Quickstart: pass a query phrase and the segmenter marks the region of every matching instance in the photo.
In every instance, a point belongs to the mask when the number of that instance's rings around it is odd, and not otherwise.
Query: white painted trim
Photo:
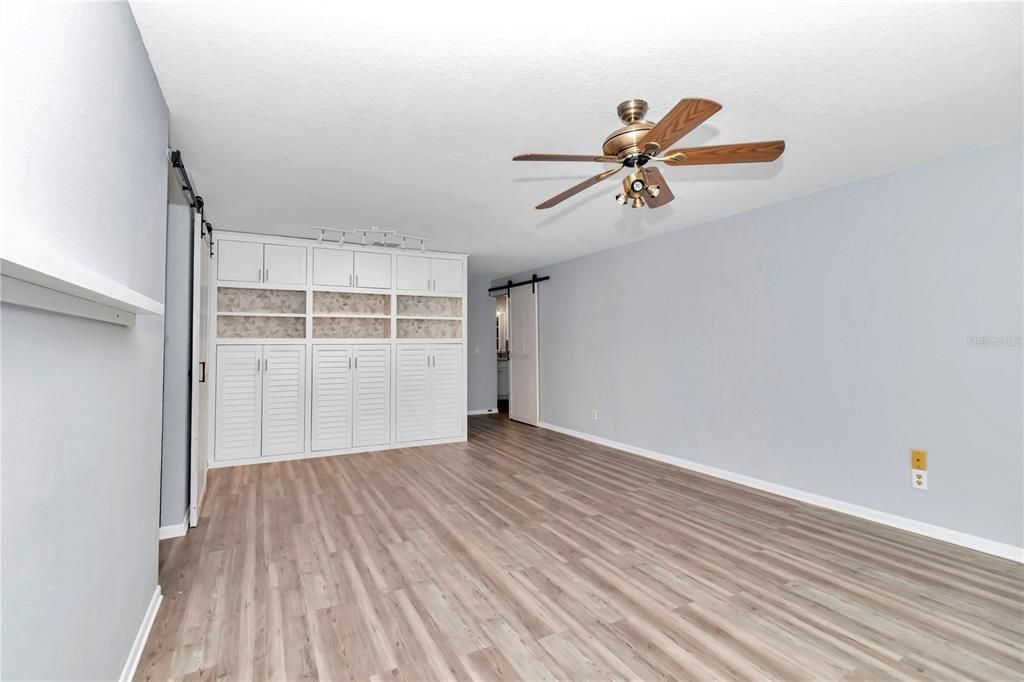
[[[150,632],[162,602],[162,594],[160,585],[157,585],[150,603],[139,629],[119,679],[123,682],[129,682],[133,678],[145,647]]]
[[[208,468],[225,468],[274,462],[294,461],[308,459],[351,455],[372,452],[382,452],[401,449],[460,442],[467,442],[465,433],[458,437],[405,442],[361,447],[335,451],[310,451],[286,455],[274,456],[264,456],[233,460],[211,460]]]
[[[164,304],[41,246],[9,234],[4,237],[0,269],[3,275],[91,302],[135,314],[149,314],[164,315]]]
[[[167,526],[161,526],[159,529],[159,540],[163,540],[185,536],[189,525],[189,510],[186,510],[184,520],[179,524],[175,524]]]
[[[541,421],[539,425],[543,428],[626,452],[753,488],[885,525],[1024,564],[1024,548],[999,542],[889,513],[773,483],[699,463],[618,442]]]
[[[491,414],[497,413],[498,409],[495,407],[492,408],[468,410],[467,413],[468,416]]]

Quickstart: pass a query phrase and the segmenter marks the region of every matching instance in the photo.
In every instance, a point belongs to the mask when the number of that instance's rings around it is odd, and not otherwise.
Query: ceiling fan
[[[525,154],[513,157],[513,161],[582,161],[620,164],[616,168],[607,170],[580,183],[538,205],[537,209],[549,208],[615,174],[625,167],[637,169],[623,180],[623,192],[615,196],[618,203],[638,208],[646,205],[651,208],[663,206],[675,198],[658,168],[645,166],[654,160],[672,166],[765,162],[775,161],[785,150],[785,142],[781,140],[687,148],[667,149],[722,108],[717,102],[705,99],[682,99],[657,124],[643,119],[648,110],[648,102],[633,98],[618,105],[617,112],[625,126],[611,133],[604,142],[602,155]]]

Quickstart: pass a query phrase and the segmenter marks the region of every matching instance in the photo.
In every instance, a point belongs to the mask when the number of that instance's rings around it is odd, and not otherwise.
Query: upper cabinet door
[[[431,291],[431,258],[424,256],[413,256],[397,255],[396,259],[397,273],[397,289],[412,291]]]
[[[463,265],[462,260],[432,258],[431,263],[432,290],[441,293],[463,293]]]
[[[263,245],[255,242],[220,240],[218,244],[217,259],[217,279],[243,282],[263,282]]]
[[[307,278],[306,247],[266,244],[264,258],[264,282],[279,284],[306,284]]]
[[[313,248],[313,281],[314,285],[335,286],[354,286],[353,271],[353,252],[348,250],[321,248]]]
[[[354,251],[354,287],[390,289],[392,285],[391,278],[391,255],[371,252]]]

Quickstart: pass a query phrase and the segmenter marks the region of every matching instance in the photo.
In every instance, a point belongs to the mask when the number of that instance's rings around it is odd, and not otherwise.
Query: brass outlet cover
[[[922,471],[927,471],[927,451],[922,449],[911,449],[911,469]]]

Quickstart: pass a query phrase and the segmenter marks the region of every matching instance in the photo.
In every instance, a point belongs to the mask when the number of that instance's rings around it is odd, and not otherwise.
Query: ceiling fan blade
[[[620,171],[622,166],[605,171],[586,180],[536,206],[537,209],[546,209],[554,206],[585,189],[590,187]]]
[[[643,150],[656,153],[668,147],[690,132],[722,108],[720,104],[711,100],[703,99],[683,99],[636,143]]]
[[[740,163],[769,162],[778,159],[785,149],[785,142],[780,140],[772,141],[745,143],[676,149],[670,150],[660,159],[670,166],[702,165]]]
[[[606,162],[619,163],[621,160],[613,156],[575,155],[553,154],[524,154],[513,157],[513,161],[567,161],[572,162],[576,161],[585,162]]]
[[[658,169],[650,166],[643,168],[649,185],[657,185],[661,189],[656,197],[645,197],[645,203],[650,208],[657,208],[670,202],[674,199],[674,195],[668,185],[666,181]]]

